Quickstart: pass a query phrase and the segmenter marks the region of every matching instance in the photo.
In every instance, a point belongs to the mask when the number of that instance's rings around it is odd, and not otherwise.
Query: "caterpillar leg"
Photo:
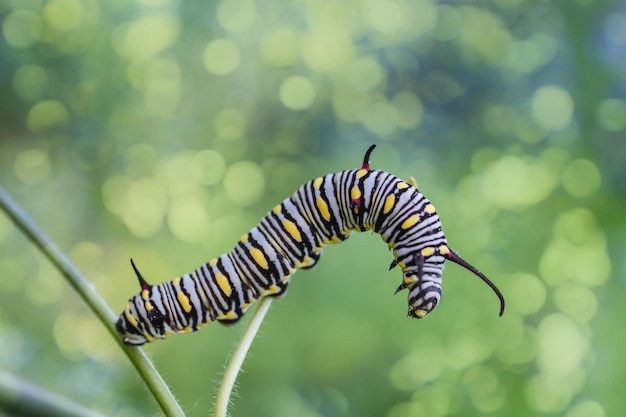
[[[403,282],[395,289],[394,295],[408,287],[411,284],[415,283],[419,283],[422,279],[423,275],[423,271],[425,259],[424,255],[422,253],[418,253],[416,257],[417,261],[417,272],[416,276],[409,279],[407,277],[403,277]],[[393,269],[394,267],[398,265],[398,261],[394,259],[391,264],[389,270]]]
[[[311,252],[307,255],[305,257],[301,262],[297,264],[297,268],[305,270],[312,269],[317,263],[321,257],[323,253],[323,248],[316,248]]]
[[[393,259],[389,267],[389,270],[391,270],[395,268],[398,264],[398,261],[395,259]]]
[[[290,276],[286,276],[280,281],[270,286],[269,288],[262,291],[262,296],[267,296],[279,298],[284,296],[287,292],[289,281]]]

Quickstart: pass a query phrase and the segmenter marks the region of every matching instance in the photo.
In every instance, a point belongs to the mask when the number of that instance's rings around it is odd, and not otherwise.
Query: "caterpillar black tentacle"
[[[494,291],[499,299],[500,303],[500,307],[499,316],[503,315],[505,308],[505,302],[504,298],[502,294],[495,284],[486,277],[486,276],[473,266],[463,259],[456,253],[450,249],[448,253],[445,255],[446,259],[451,261],[467,269],[480,278]]]
[[[298,269],[312,269],[322,256],[324,246],[347,240],[352,232],[371,230],[379,234],[393,251],[394,259],[389,268],[401,267],[403,280],[395,291],[408,290],[408,316],[416,318],[424,317],[436,307],[440,299],[444,261],[449,260],[460,265],[479,277],[496,293],[500,302],[500,315],[504,313],[505,301],[497,287],[484,275],[449,248],[435,207],[419,191],[414,178],[404,181],[388,172],[370,169],[370,158],[375,145],[366,150],[361,168],[342,171],[316,178],[303,185],[291,196],[279,204],[262,219],[259,224],[243,236],[232,250],[206,263],[190,273],[158,285],[149,285],[131,259],[131,263],[142,291],[130,299],[116,324],[116,328],[127,344],[138,345],[175,334],[196,331],[214,320],[228,325],[239,320],[254,301],[263,296],[279,297],[285,294],[292,274]]]

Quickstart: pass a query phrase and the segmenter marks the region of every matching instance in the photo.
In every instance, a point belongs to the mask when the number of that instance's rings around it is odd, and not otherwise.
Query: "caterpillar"
[[[242,237],[232,250],[204,264],[192,272],[159,285],[148,285],[131,258],[131,264],[142,290],[129,300],[116,323],[116,328],[126,344],[139,345],[176,334],[195,331],[214,321],[229,325],[239,320],[254,301],[264,296],[278,297],[285,294],[291,277],[296,270],[313,268],[321,257],[324,246],[345,241],[353,231],[375,231],[387,243],[394,256],[390,269],[400,266],[403,280],[394,293],[408,289],[408,317],[423,318],[438,305],[442,292],[442,275],[445,259],[459,264],[483,280],[496,294],[500,302],[500,317],[505,310],[505,300],[498,288],[487,277],[449,248],[435,207],[418,189],[414,179],[406,182],[388,172],[370,169],[369,159],[376,145],[372,145],[366,151],[361,168],[346,170],[316,178],[304,184],[292,195],[274,207],[257,225]]]

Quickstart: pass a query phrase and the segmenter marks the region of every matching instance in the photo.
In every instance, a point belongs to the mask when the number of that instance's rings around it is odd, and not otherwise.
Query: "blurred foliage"
[[[131,255],[153,283],[168,280],[227,250],[272,207],[313,176],[358,166],[368,144],[379,143],[371,164],[405,178],[412,174],[438,209],[450,243],[503,288],[509,306],[503,319],[497,317],[497,302],[487,288],[462,269],[450,265],[444,275],[445,296],[437,311],[423,321],[407,320],[405,299],[391,296],[400,278],[397,271],[386,272],[392,255],[370,234],[355,236],[345,244],[328,249],[316,270],[295,274],[288,296],[274,304],[240,379],[233,416],[344,416],[427,417],[562,415],[568,417],[601,417],[625,413],[626,336],[622,330],[626,304],[626,198],[626,5],[616,0],[494,0],[477,2],[420,0],[286,1],[223,0],[218,2],[163,0],[0,0],[0,181],[69,255],[116,310],[138,289],[128,262]],[[111,416],[151,415],[158,409],[106,332],[42,256],[0,214],[0,367]],[[225,360],[243,328],[214,325],[193,334],[146,346],[191,417],[208,415]]]

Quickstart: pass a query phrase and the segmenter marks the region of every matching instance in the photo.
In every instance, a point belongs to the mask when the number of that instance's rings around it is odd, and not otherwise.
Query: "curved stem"
[[[154,366],[141,349],[125,345],[115,330],[114,323],[117,317],[104,300],[99,295],[92,284],[85,279],[73,263],[69,259],[9,195],[0,185],[0,208],[5,211],[13,222],[27,237],[49,260],[61,273],[106,328],[123,350],[150,390],[166,416],[181,416],[185,415],[166,384],[156,370]]]
[[[215,417],[227,417],[229,401],[236,379],[251,345],[271,305],[273,297],[263,297],[253,314],[251,320],[243,334],[240,342],[231,358],[226,370],[216,399],[215,408]]]
[[[0,410],[7,412],[14,416],[67,417],[103,417],[105,416],[71,401],[66,398],[33,384],[5,371],[0,370]]]

